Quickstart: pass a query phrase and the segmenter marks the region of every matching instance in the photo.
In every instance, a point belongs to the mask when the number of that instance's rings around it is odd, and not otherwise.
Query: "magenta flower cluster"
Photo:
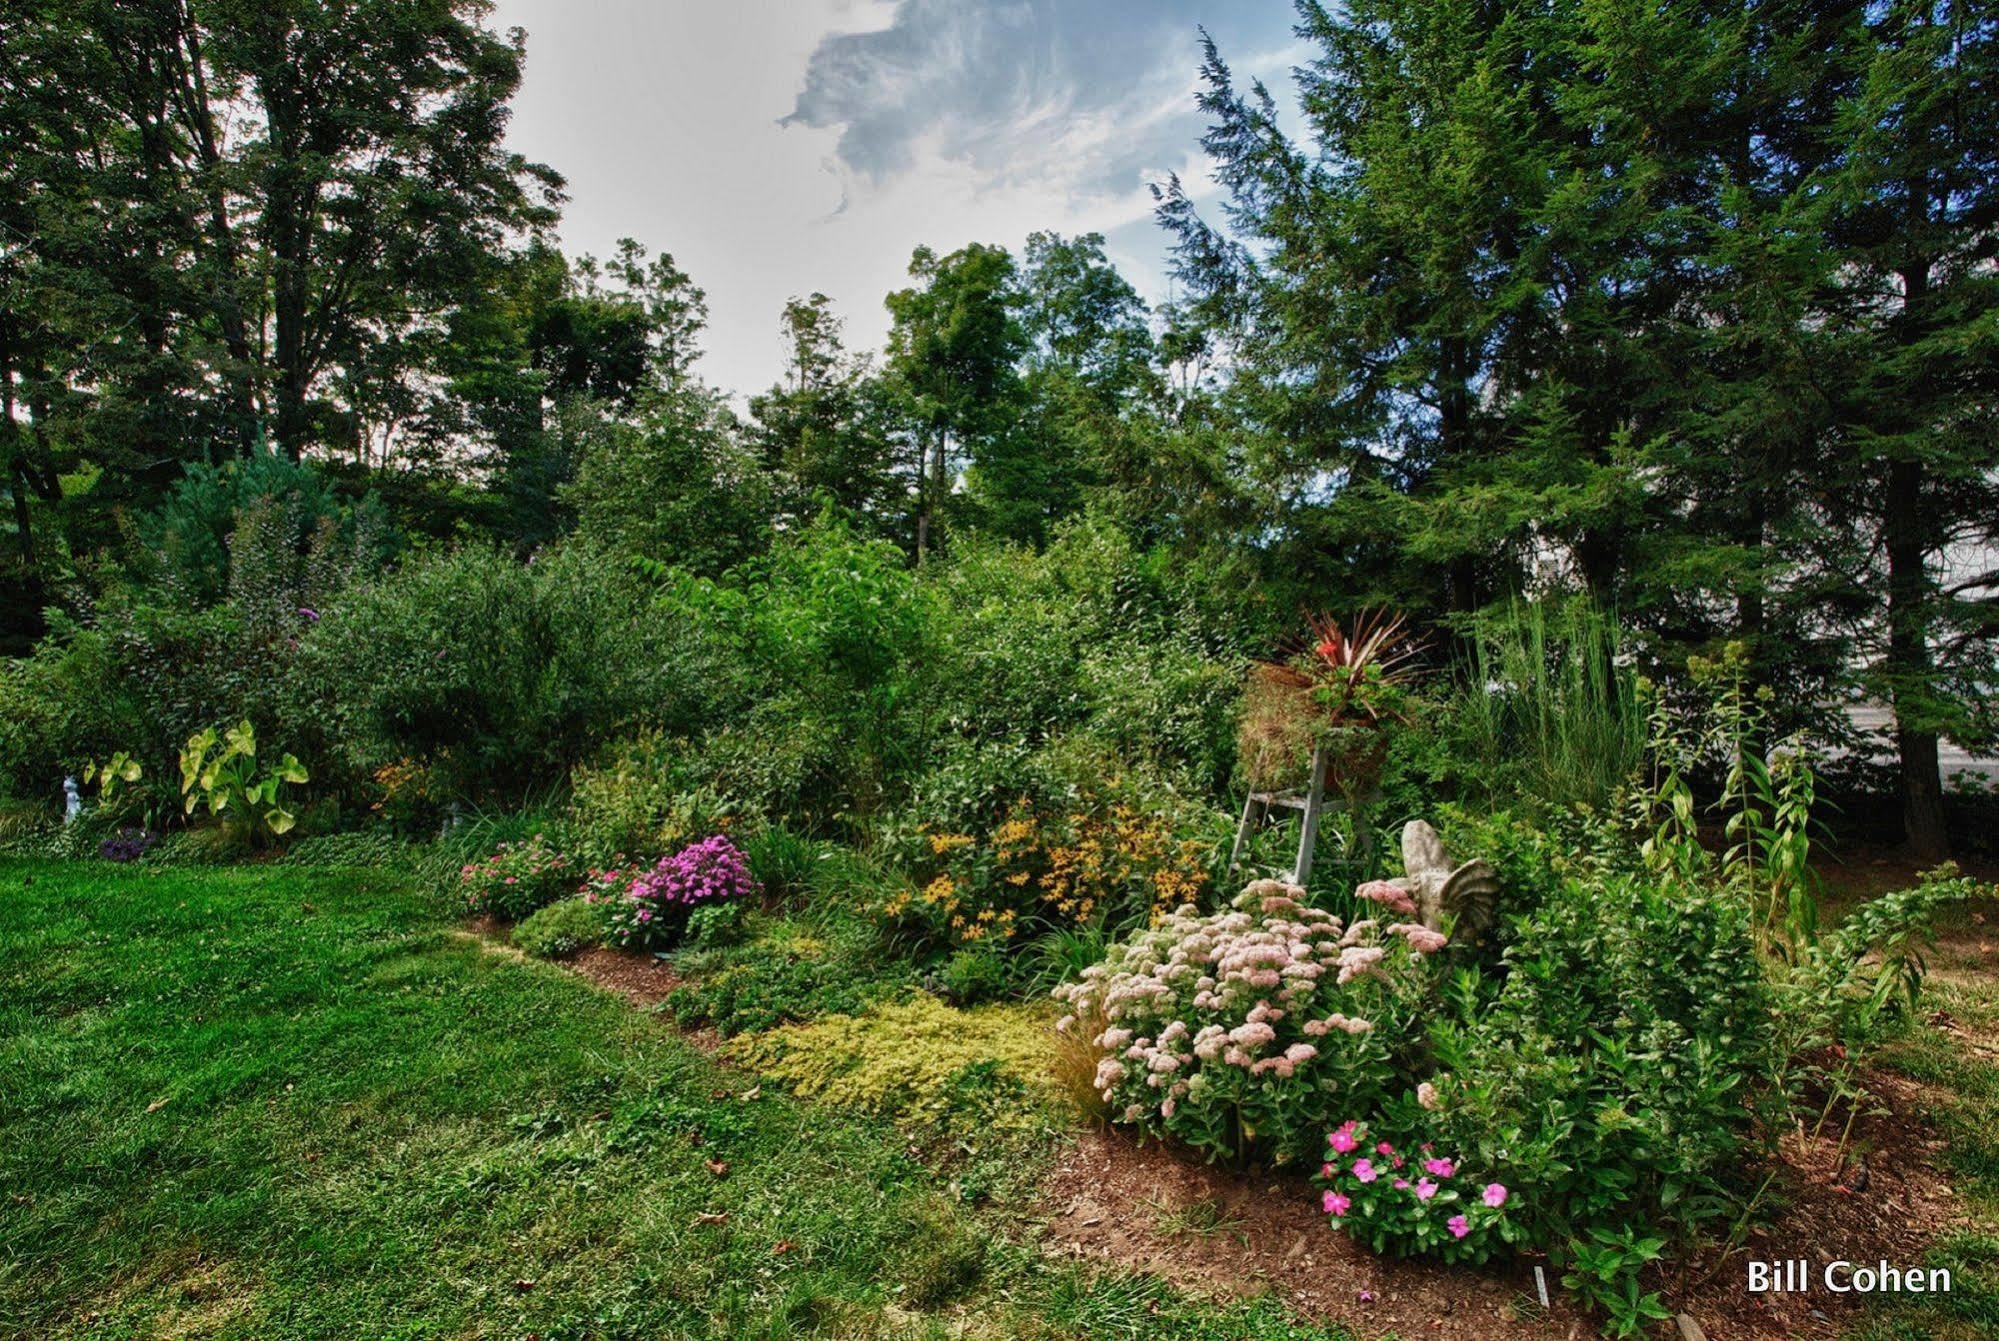
[[[1434,1254],[1448,1260],[1481,1260],[1490,1253],[1489,1240],[1507,1237],[1502,1211],[1512,1196],[1504,1184],[1472,1178],[1456,1158],[1438,1154],[1430,1143],[1400,1151],[1391,1141],[1374,1139],[1363,1122],[1350,1120],[1328,1134],[1326,1155],[1317,1180],[1322,1188],[1322,1207],[1336,1229],[1346,1231],[1375,1251]]]
[[[523,843],[501,842],[490,856],[461,866],[458,883],[470,912],[490,914],[516,921],[572,892],[576,881],[576,865],[539,832]]]
[[[619,946],[646,947],[668,944],[684,928],[688,913],[701,905],[756,896],[762,891],[741,851],[725,836],[719,834],[690,845],[631,877],[621,892],[604,888],[608,881],[593,882],[584,897],[607,905],[610,940]]]

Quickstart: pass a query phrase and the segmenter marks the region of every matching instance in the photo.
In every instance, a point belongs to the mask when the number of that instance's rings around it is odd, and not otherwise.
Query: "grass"
[[[1984,1053],[1967,1045],[1967,1039],[1935,1028],[1912,1024],[1886,1054],[1887,1065],[1926,1086],[1926,1115],[1945,1140],[1942,1168],[1976,1227],[1947,1232],[1929,1253],[1924,1265],[1948,1267],[1953,1287],[1948,1295],[1878,1297],[1867,1324],[1853,1334],[1857,1341],[1965,1341],[1999,1336],[1999,1235],[1989,1227],[1999,1223],[1999,1068],[1991,1060],[1999,1045],[1999,979],[1988,960],[1978,968],[1949,953],[1950,944],[1974,943],[1987,937],[1958,925],[1925,986],[1924,1009],[1948,1012]],[[1961,923],[1967,912],[1959,908],[1950,919]]]
[[[1519,602],[1476,621],[1465,686],[1458,694],[1454,714],[1460,733],[1459,747],[1478,763],[1491,797],[1534,798],[1557,807],[1583,802],[1602,808],[1633,777],[1644,759],[1647,725],[1631,673],[1619,667],[1622,635],[1614,618],[1585,601]]]
[[[703,1058],[659,1022],[557,968],[491,952],[455,930],[450,913],[390,872],[262,868],[226,871],[5,862],[0,882],[0,1337],[563,1337],[850,1336],[1327,1338],[1265,1300],[1223,1308],[1183,1297],[1156,1281],[1048,1265],[1018,1225],[967,1210],[891,1130],[792,1100]]]

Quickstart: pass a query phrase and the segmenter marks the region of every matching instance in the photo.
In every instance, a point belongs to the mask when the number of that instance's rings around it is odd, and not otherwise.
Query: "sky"
[[[1199,28],[1206,25],[1241,79],[1260,74],[1281,86],[1297,56],[1289,0],[496,0],[493,25],[527,30],[527,67],[509,134],[513,148],[568,178],[561,239],[569,251],[607,255],[622,236],[668,252],[707,291],[711,320],[701,374],[739,398],[764,389],[781,371],[778,316],[787,298],[824,291],[844,320],[850,348],[878,348],[888,328],[882,296],[906,284],[909,253],[920,243],[944,252],[977,240],[1018,248],[1033,230],[1106,234],[1109,254],[1148,299],[1169,297],[1165,236],[1153,221],[1149,185],[1177,171],[1192,189],[1208,189],[1198,107]]]

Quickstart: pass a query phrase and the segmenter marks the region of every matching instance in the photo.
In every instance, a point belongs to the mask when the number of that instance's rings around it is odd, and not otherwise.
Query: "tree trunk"
[[[1939,764],[1937,733],[1912,722],[1909,700],[1919,696],[1932,671],[1924,611],[1927,577],[1921,513],[1923,470],[1919,462],[1900,460],[1890,463],[1884,511],[1884,542],[1888,563],[1888,663],[1895,719],[1905,840],[1918,859],[1938,862],[1950,856]]]

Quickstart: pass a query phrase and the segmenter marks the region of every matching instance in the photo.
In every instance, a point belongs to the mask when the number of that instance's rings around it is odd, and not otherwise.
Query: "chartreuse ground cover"
[[[0,1336],[434,1337],[889,1336],[1330,1338],[1263,1302],[1224,1307],[1191,1301],[1156,1282],[1049,1266],[1029,1244],[1018,1205],[970,1204],[888,1123],[789,1098],[699,1054],[657,1019],[557,968],[490,950],[458,929],[457,912],[399,875],[360,870],[215,869],[6,862],[0,874]]]

